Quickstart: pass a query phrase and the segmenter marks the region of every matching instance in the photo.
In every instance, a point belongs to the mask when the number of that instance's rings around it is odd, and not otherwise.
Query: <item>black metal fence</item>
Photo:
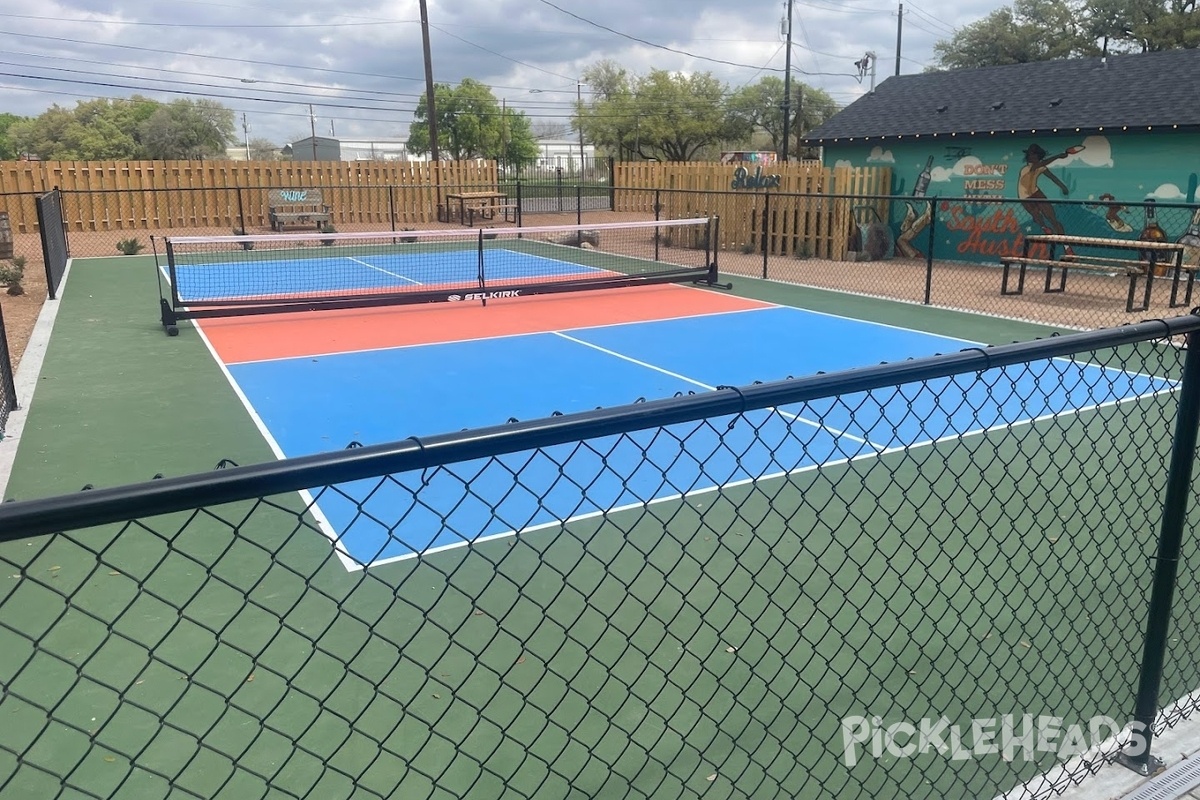
[[[18,402],[15,384],[15,377],[2,310],[0,310],[0,439],[5,434],[10,413],[18,407]]]
[[[55,299],[67,266],[69,254],[63,210],[62,192],[55,189],[38,197],[36,203],[37,218],[47,282],[47,287],[49,299]]]
[[[1151,734],[1197,711],[1184,697],[1200,685],[1196,488],[1190,480],[1200,408],[1200,315],[796,379],[704,392],[603,410],[0,506],[0,795],[108,797],[737,797],[990,797],[1024,784],[1038,797],[1051,797],[1130,745],[1134,768],[1149,764]],[[344,529],[331,530],[320,508],[356,508]]]

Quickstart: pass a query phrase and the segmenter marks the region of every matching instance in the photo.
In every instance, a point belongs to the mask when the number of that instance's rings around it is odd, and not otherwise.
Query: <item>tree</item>
[[[644,158],[652,157],[672,161],[690,161],[706,148],[721,142],[744,138],[751,133],[751,123],[742,116],[728,113],[725,103],[726,86],[709,73],[685,74],[654,70],[644,76],[631,78],[622,70],[613,68],[609,62],[602,62],[584,73],[584,80],[593,88],[591,104],[580,104],[573,119],[595,145],[619,152],[631,151]]]
[[[264,138],[252,138],[249,142],[249,156],[250,160],[259,161],[279,160],[279,150],[273,142]]]
[[[764,131],[770,139],[770,150],[782,151],[783,130],[782,105],[784,94],[784,82],[782,78],[769,76],[763,78],[757,83],[743,87],[732,94],[727,103],[728,112],[740,119],[751,128]],[[838,111],[837,103],[825,91],[793,81],[790,108],[790,135],[797,137],[828,120]],[[798,152],[794,146],[789,146],[789,152],[794,153]]]
[[[1105,52],[1151,51],[1200,46],[1200,14],[1196,14],[1196,0],[1015,0],[1012,6],[997,9],[986,17],[963,28],[951,38],[935,43],[934,50],[938,60],[933,69],[959,69],[1067,58],[1095,56]]]
[[[231,140],[234,128],[232,112],[210,100],[179,100],[168,106],[138,95],[125,99],[95,99],[78,102],[73,110],[54,105],[38,117],[14,122],[7,128],[8,140],[16,151],[36,154],[45,160],[115,160],[145,158],[178,158],[223,153],[226,142]],[[192,134],[187,147],[172,147],[170,142],[180,140],[179,126],[191,127]]]
[[[536,139],[564,139],[570,134],[570,127],[564,123],[552,120],[538,120],[531,123],[531,130]]]
[[[151,159],[190,159],[223,154],[228,143],[234,141],[235,121],[233,112],[213,101],[202,99],[197,101],[177,100],[159,108],[138,127],[144,153]]]
[[[27,119],[10,113],[0,113],[0,160],[13,160],[21,154],[13,143],[9,135],[9,131],[13,124]]]
[[[518,167],[536,158],[538,148],[525,113],[510,109],[503,109],[487,86],[467,77],[456,87],[445,84],[435,85],[435,101],[440,151],[454,160],[485,158],[501,160]],[[431,152],[428,105],[424,96],[418,102],[406,145],[411,152],[422,154]]]

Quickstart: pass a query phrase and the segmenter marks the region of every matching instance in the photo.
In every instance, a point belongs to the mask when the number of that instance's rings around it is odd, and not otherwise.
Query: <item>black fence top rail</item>
[[[1199,308],[1183,316],[1005,345],[972,347],[952,353],[739,387],[722,386],[713,391],[458,432],[253,465],[0,505],[0,542],[227,503],[584,440],[884,388],[1200,332]]]

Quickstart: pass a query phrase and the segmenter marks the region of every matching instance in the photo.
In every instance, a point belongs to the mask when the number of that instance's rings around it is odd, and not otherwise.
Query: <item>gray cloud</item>
[[[165,101],[178,97],[212,97],[246,117],[251,135],[282,143],[309,134],[311,102],[318,133],[382,138],[405,136],[418,98],[425,91],[418,0],[371,1],[352,7],[332,0],[233,2],[229,0],[175,0],[171,2],[75,0],[37,4],[0,0],[0,111],[35,116],[55,102],[68,107],[87,97],[125,97],[136,92]],[[695,55],[749,66],[735,67],[648,46],[584,23],[537,0],[429,0],[434,77],[450,84],[470,76],[491,85],[496,96],[538,120],[566,119],[575,97],[577,76],[589,65],[608,58],[639,74],[653,68],[712,72],[732,88],[782,73],[784,58],[780,25],[784,4],[778,0],[738,4],[708,0],[603,1],[554,0],[561,8],[620,32]],[[884,0],[805,0],[794,5],[793,77],[827,91],[841,104],[849,103],[868,88],[853,78],[854,62],[870,49],[877,53],[877,82],[894,73],[897,8]],[[901,72],[920,72],[932,59],[932,44],[995,7],[980,0],[923,0],[917,5],[905,2]]]

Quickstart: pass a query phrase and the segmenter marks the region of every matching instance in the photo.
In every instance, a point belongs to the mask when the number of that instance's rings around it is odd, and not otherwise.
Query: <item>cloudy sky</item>
[[[327,0],[116,0],[50,0],[40,3],[0,0],[0,111],[36,116],[54,103],[70,107],[81,99],[142,94],[161,100],[208,97],[236,111],[240,138],[267,138],[279,144],[316,133],[344,138],[404,138],[424,82],[419,0],[367,0],[357,4]],[[637,75],[654,68],[691,72],[712,71],[733,90],[767,75],[783,76],[785,49],[780,24],[786,5],[780,0],[428,0],[434,80],[453,84],[468,76],[490,85],[496,97],[525,112],[535,124],[561,122],[569,115],[582,70],[602,59],[612,59]],[[793,78],[826,90],[843,106],[867,90],[870,78],[858,81],[854,62],[874,50],[878,82],[895,72],[898,5],[894,0],[795,0],[793,14]],[[932,59],[932,44],[1003,4],[999,0],[904,0],[901,73],[919,73]]]

